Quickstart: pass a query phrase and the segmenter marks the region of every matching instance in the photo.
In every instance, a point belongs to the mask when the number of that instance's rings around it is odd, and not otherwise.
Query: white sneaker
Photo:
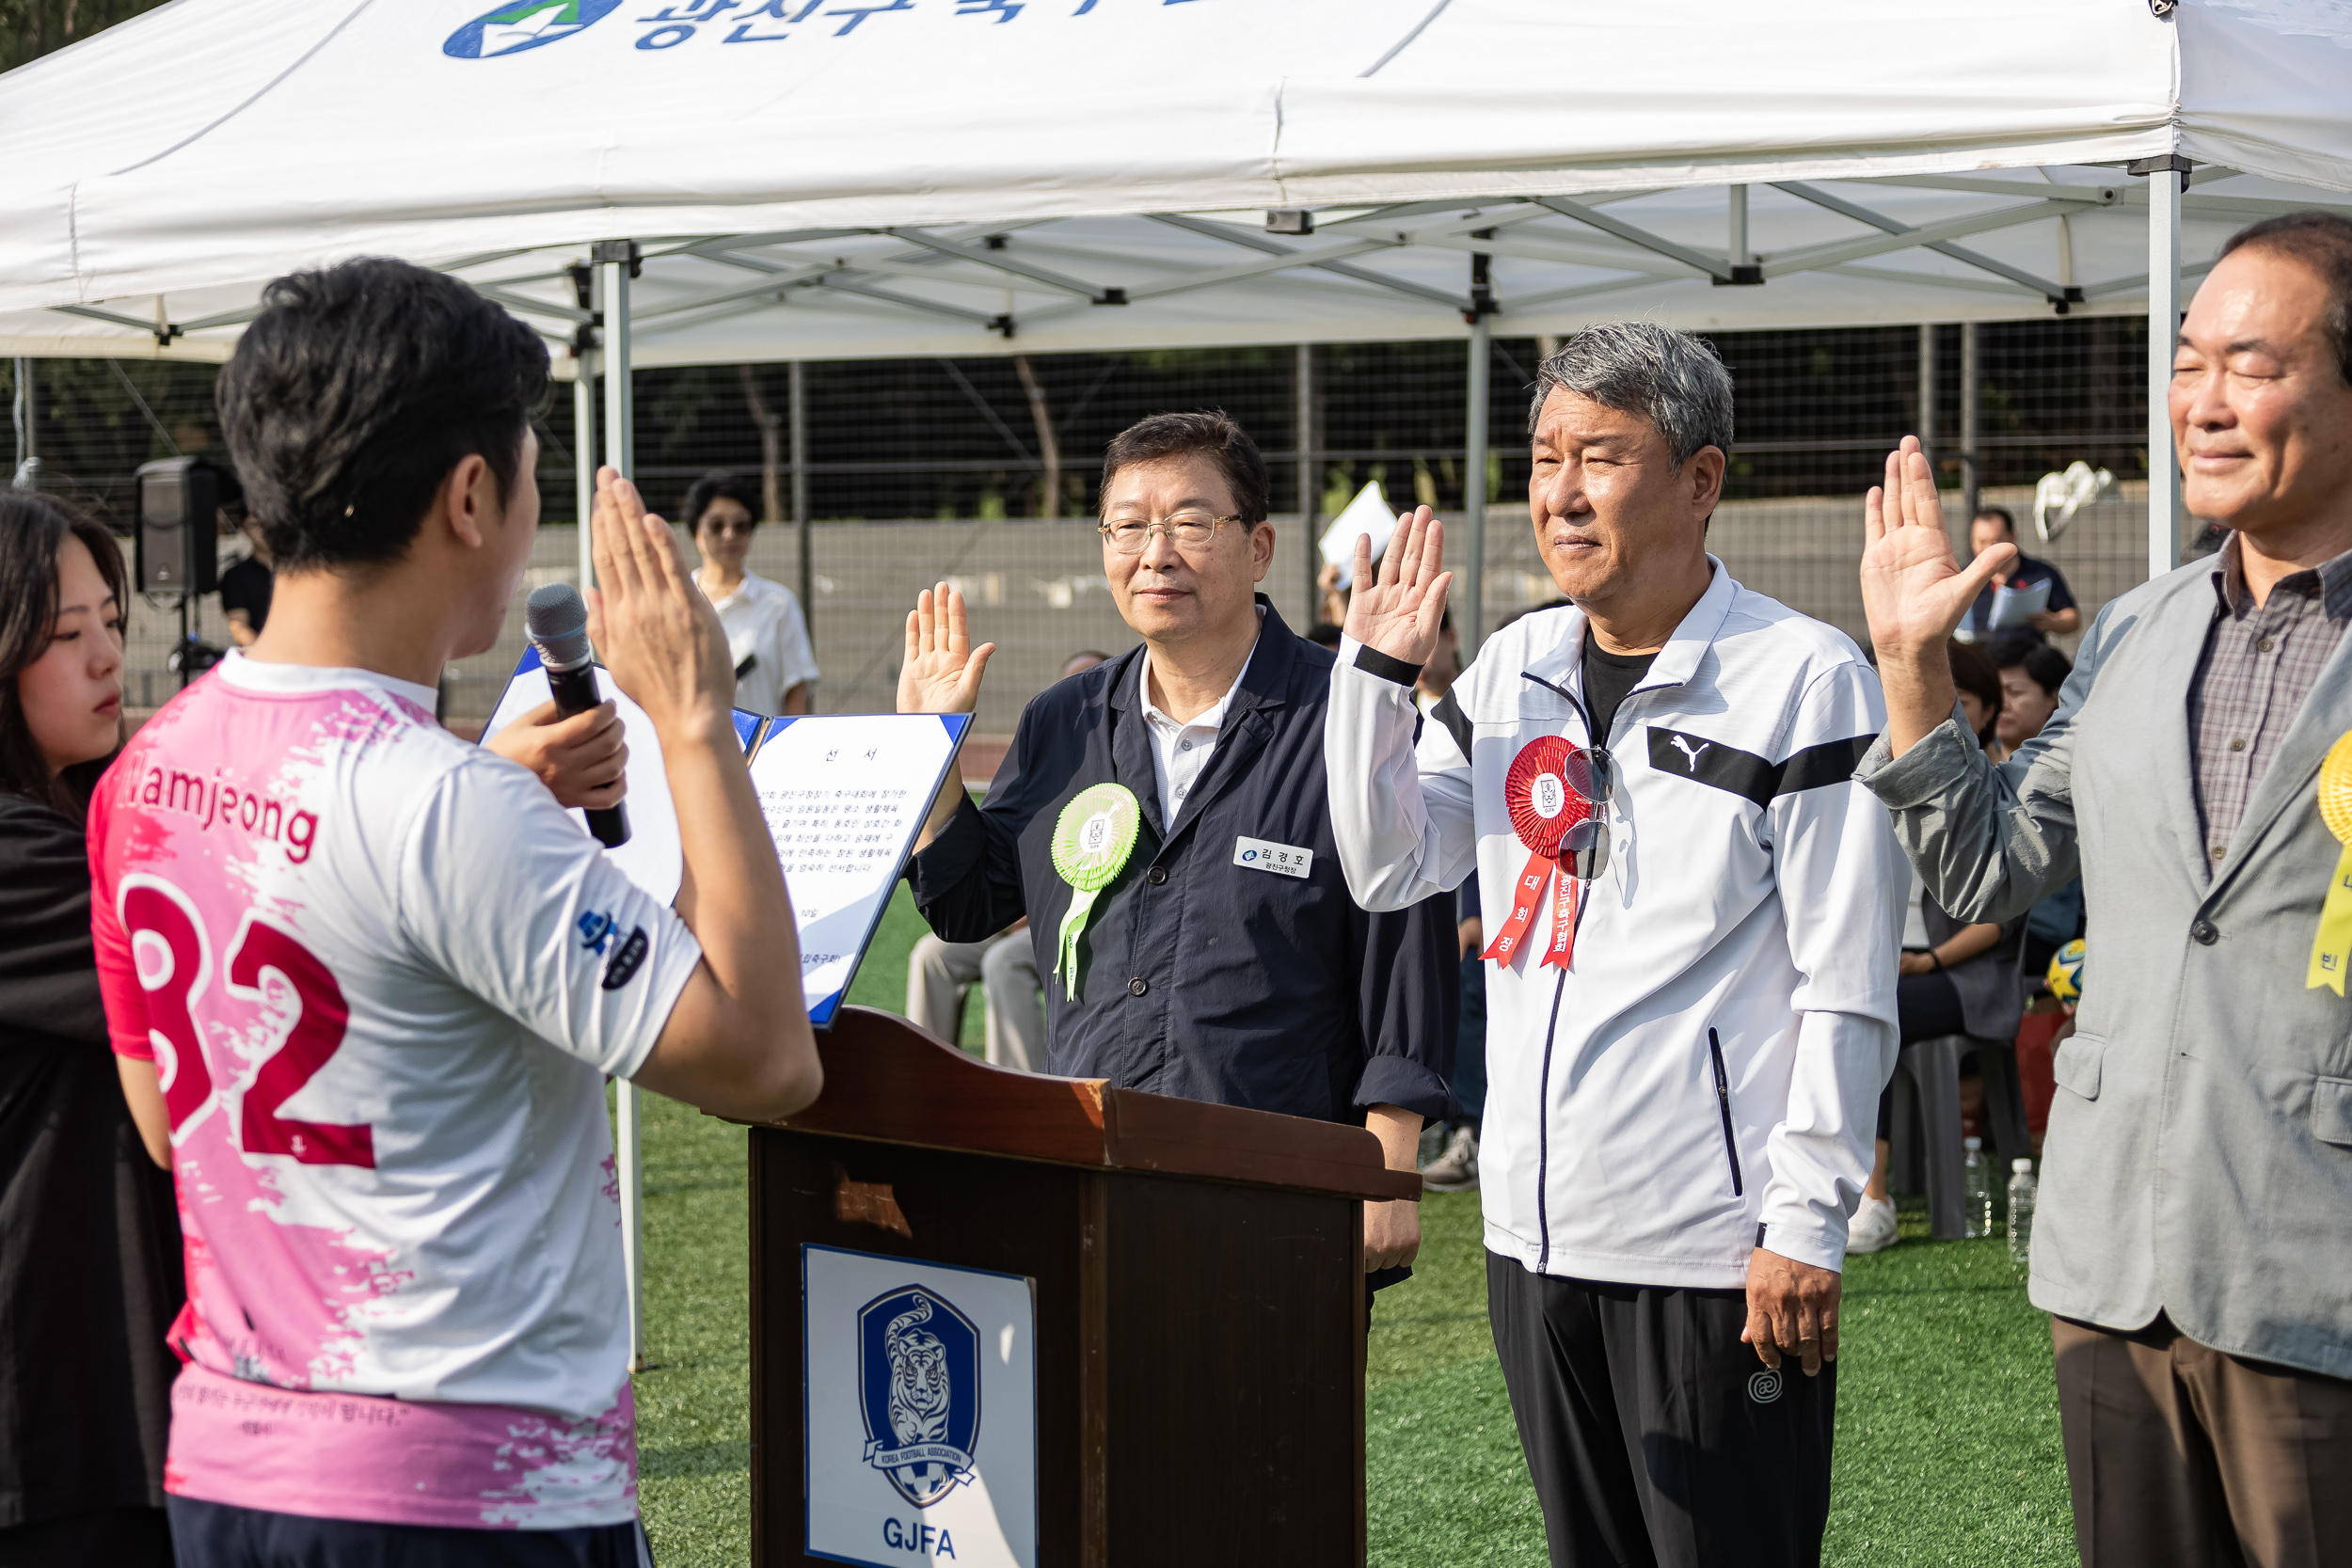
[[[1478,1139],[1470,1129],[1465,1125],[1455,1131],[1440,1154],[1422,1169],[1425,1187],[1429,1191],[1450,1192],[1472,1189],[1478,1185]]]
[[[1865,1195],[1849,1225],[1848,1253],[1873,1253],[1896,1244],[1899,1239],[1898,1212],[1891,1199],[1874,1199]]]

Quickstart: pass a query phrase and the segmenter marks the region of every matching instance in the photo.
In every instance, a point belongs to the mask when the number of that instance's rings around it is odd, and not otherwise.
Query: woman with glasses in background
[[[694,482],[681,505],[680,517],[688,523],[702,562],[694,579],[719,613],[737,669],[737,707],[764,715],[794,715],[811,712],[814,686],[819,677],[802,606],[789,589],[745,568],[753,533],[760,515],[758,492],[739,476],[716,469]]]

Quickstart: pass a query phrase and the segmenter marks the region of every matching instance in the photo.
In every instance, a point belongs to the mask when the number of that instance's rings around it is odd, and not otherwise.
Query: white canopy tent
[[[182,0],[8,75],[0,119],[0,353],[224,357],[267,276],[358,253],[396,253],[451,269],[572,345],[604,318],[603,366],[1549,333],[1627,313],[1707,329],[2014,318],[2051,309],[2176,316],[2182,249],[2201,260],[2235,226],[2352,188],[2352,22],[2333,0],[1997,0],[1965,9],[1841,0],[1788,16],[1724,0],[1671,0],[1635,11],[1578,0],[521,0],[472,16],[473,1]],[[2150,519],[2152,570],[2170,562],[2177,507],[2160,482]],[[579,271],[596,241],[632,241],[634,266],[605,265],[600,299]],[[627,459],[627,375],[609,375],[607,454]],[[2128,172],[2195,166],[2192,193]]]
[[[1595,317],[1634,315],[1708,329],[2018,318],[2052,310],[2147,313],[2152,389],[2168,377],[2184,268],[2249,219],[2352,193],[2352,16],[2339,0],[1820,0],[1801,13],[1725,0],[518,0],[477,16],[474,0],[179,0],[0,80],[0,354],[224,358],[269,276],[357,254],[397,254],[453,271],[604,370],[606,458],[628,469],[631,365],[1463,336],[1470,341],[1470,555],[1482,560],[1486,335],[1559,333]],[[2178,480],[2157,461],[2148,505],[2150,571],[2174,564]],[[2162,395],[2149,399],[2149,451],[2169,450]],[[1480,574],[1469,573],[1467,625],[1475,641]]]

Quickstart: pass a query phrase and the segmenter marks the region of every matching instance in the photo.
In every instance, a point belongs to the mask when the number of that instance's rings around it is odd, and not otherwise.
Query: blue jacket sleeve
[[[907,877],[916,907],[935,935],[946,942],[978,942],[993,936],[1027,914],[1019,839],[1037,812],[1028,715],[1025,709],[1006,760],[981,806],[966,798],[932,843],[911,858]]]
[[[1450,1087],[1457,1027],[1460,979],[1454,895],[1445,892],[1400,911],[1377,914],[1357,910],[1355,917],[1363,958],[1359,979],[1359,1005],[1367,1059],[1352,1101],[1359,1109],[1388,1103],[1432,1119],[1450,1114]]]

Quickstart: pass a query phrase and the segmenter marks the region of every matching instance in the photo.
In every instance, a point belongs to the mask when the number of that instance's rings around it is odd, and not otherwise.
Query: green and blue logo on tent
[[[508,55],[553,42],[580,32],[617,8],[621,0],[514,0],[459,27],[444,41],[443,54],[455,58],[487,58]]]

